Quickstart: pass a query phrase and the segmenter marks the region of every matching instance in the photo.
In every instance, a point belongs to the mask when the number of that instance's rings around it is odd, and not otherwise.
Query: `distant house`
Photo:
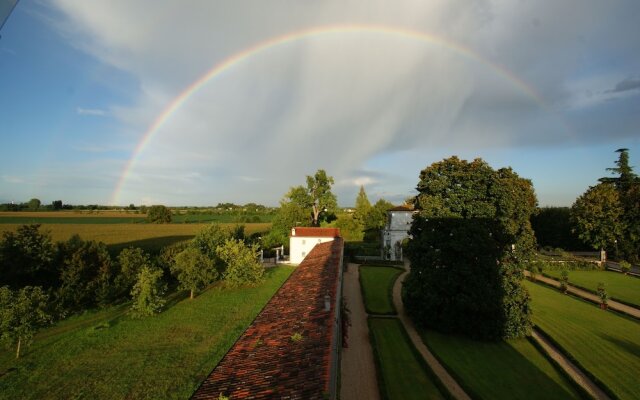
[[[332,241],[336,238],[340,237],[340,230],[337,228],[300,227],[299,227],[295,227],[291,229],[290,242],[290,263],[295,264],[300,264],[305,257],[309,254],[316,244]]]
[[[407,206],[397,206],[387,211],[387,222],[382,232],[383,254],[383,259],[394,260],[403,260],[402,246],[402,242],[409,237],[408,231],[412,222],[412,218],[414,211],[413,209]]]

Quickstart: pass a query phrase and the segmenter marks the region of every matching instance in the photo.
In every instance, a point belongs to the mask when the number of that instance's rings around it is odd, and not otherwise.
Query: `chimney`
[[[291,231],[291,236],[295,236],[296,233],[295,228],[292,228]]]

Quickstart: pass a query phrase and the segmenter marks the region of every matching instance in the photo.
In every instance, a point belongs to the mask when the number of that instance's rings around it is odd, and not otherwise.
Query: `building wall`
[[[332,237],[309,237],[292,236],[290,239],[290,263],[295,264],[300,264],[304,259],[311,251],[317,244],[322,243],[333,241],[335,239]]]
[[[389,259],[394,260],[401,260],[403,257],[400,245],[404,239],[409,237],[408,231],[411,225],[413,212],[409,211],[389,211],[387,214],[387,224],[383,232],[383,245],[385,248],[389,247]],[[387,259],[387,254],[382,255]]]

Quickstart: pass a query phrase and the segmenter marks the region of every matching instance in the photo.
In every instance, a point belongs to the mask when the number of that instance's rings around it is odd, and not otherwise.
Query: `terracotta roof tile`
[[[332,355],[332,343],[339,338],[334,338],[335,303],[338,287],[339,271],[343,244],[341,239],[317,245],[296,269],[194,394],[192,399],[217,399],[221,393],[233,400],[246,399],[321,399],[329,392]],[[327,293],[331,298],[330,311],[324,311],[324,298]],[[291,339],[298,332],[303,338],[298,341]]]

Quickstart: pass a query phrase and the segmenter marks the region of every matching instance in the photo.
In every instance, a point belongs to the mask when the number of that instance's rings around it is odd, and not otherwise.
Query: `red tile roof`
[[[291,236],[300,237],[331,237],[333,238],[340,237],[340,228],[330,228],[308,227],[295,227],[290,232]]]
[[[338,292],[343,244],[341,238],[330,242],[317,244],[279,290],[193,395],[192,399],[218,399],[221,393],[233,400],[242,399],[322,399],[329,394],[334,362],[332,349],[339,343],[335,329],[336,323],[336,296]],[[325,295],[329,295],[331,300],[330,311],[324,311]],[[297,341],[291,338],[297,333],[301,335],[301,340]]]

